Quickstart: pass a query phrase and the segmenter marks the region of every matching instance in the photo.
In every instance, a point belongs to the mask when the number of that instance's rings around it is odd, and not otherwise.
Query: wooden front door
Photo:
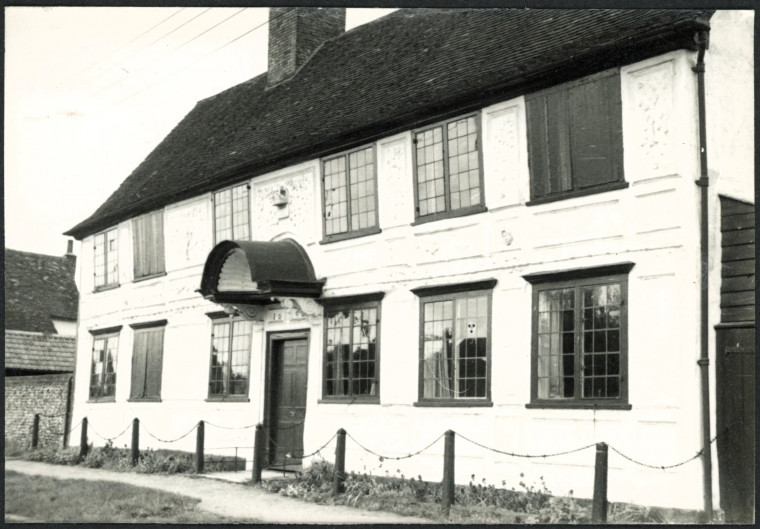
[[[720,503],[725,512],[727,523],[754,523],[755,476],[755,330],[753,326],[745,328],[725,328],[717,330],[716,369],[717,399],[717,433],[720,497]]]
[[[295,469],[300,468],[303,451],[303,436],[306,405],[308,342],[306,338],[294,338],[292,339],[273,339],[271,343],[271,380],[272,384],[270,418],[270,465],[277,468]]]

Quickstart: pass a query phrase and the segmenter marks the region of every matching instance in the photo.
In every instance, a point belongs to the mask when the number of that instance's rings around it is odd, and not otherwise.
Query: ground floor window
[[[627,405],[627,272],[633,264],[626,263],[621,265],[548,274],[525,276],[533,284],[532,379],[531,403],[535,404],[583,406]]]
[[[491,290],[495,281],[458,285],[448,285],[413,290],[420,298],[420,384],[419,397],[421,402],[457,402],[464,403],[490,400],[490,334]]]
[[[115,397],[116,368],[119,340],[119,332],[121,327],[102,330],[93,331],[93,344],[91,361],[89,395],[90,400],[106,399],[111,400]]]
[[[209,398],[247,397],[249,388],[251,341],[252,322],[248,320],[227,318],[213,322],[210,374],[209,381]]]
[[[379,396],[379,345],[380,299],[383,293],[349,298],[335,299],[326,302],[325,315],[324,375],[323,396],[327,399],[356,399],[377,400]]]

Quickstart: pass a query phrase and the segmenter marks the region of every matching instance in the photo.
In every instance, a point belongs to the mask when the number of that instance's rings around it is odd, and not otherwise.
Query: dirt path
[[[55,465],[19,460],[5,460],[6,470],[35,475],[41,475],[62,479],[78,479],[121,482],[137,486],[158,489],[200,499],[198,508],[225,516],[263,523],[297,523],[308,524],[331,523],[336,524],[431,523],[430,520],[402,516],[388,513],[363,511],[342,506],[328,506],[309,503],[270,493],[253,487],[195,476],[142,474],[116,472],[72,466]]]

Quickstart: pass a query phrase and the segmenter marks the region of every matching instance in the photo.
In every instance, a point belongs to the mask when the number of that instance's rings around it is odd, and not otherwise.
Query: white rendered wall
[[[709,307],[708,341],[710,362],[711,414],[711,435],[716,435],[716,402],[715,395],[716,335],[714,326],[720,322],[721,250],[721,215],[718,194],[755,204],[754,75],[754,11],[716,11],[711,19],[710,44],[705,56],[705,78],[708,174],[710,180],[708,213]],[[712,448],[714,505],[719,506],[719,469],[717,455],[717,447],[714,442]]]
[[[518,453],[555,453],[604,440],[637,460],[655,465],[670,464],[690,457],[699,449],[698,306],[698,196],[694,181],[699,177],[694,52],[676,52],[621,68],[626,189],[527,207],[529,182],[524,99],[520,97],[482,109],[486,212],[414,226],[412,145],[409,131],[376,142],[380,234],[320,245],[322,233],[319,159],[281,170],[251,180],[252,235],[255,240],[295,239],[308,251],[318,277],[326,277],[325,297],[385,291],[382,303],[379,404],[320,403],[322,383],[322,319],[273,306],[254,323],[249,403],[207,402],[211,321],[205,314],[221,309],[197,295],[204,261],[212,247],[212,202],[209,193],[165,208],[166,276],[133,283],[130,221],[119,225],[120,287],[93,294],[92,273],[92,236],[83,240],[80,318],[74,424],[87,415],[94,430],[107,437],[116,434],[135,417],[155,436],[168,440],[182,435],[201,419],[223,426],[249,426],[263,419],[265,351],[268,332],[310,331],[305,452],[317,449],[341,427],[366,446],[387,455],[404,455],[426,445],[448,429],[495,448]],[[629,276],[628,370],[630,410],[584,410],[526,409],[530,399],[531,289],[523,274],[624,262],[636,263]],[[410,288],[475,280],[497,278],[493,294],[491,407],[455,408],[417,408],[419,355],[419,301]],[[467,483],[471,475],[516,488],[522,471],[528,484],[543,476],[552,492],[587,497],[592,493],[594,449],[542,461],[495,455],[457,439],[457,482]],[[701,507],[701,468],[698,461],[667,472],[643,468],[610,454],[609,500],[692,508]],[[161,403],[128,402],[133,332],[128,324],[166,319]],[[115,403],[87,403],[92,336],[89,331],[121,325]],[[420,456],[395,464],[369,456],[348,440],[347,469],[401,472],[431,480],[441,479],[442,441]],[[253,430],[223,430],[208,426],[206,447],[252,445]],[[285,208],[274,206],[271,197],[285,187],[291,200]],[[169,447],[194,450],[194,434]],[[162,447],[148,436],[141,436],[144,446]],[[128,431],[116,444],[129,442]],[[331,459],[332,445],[322,453]]]

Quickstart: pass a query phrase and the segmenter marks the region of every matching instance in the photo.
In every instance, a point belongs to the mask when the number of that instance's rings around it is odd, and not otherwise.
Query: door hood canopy
[[[307,253],[298,243],[291,239],[286,239],[279,241],[222,241],[213,248],[206,259],[199,293],[205,298],[217,303],[239,303],[263,305],[275,302],[274,298],[291,297],[318,298],[321,294],[326,279],[316,279],[313,267]]]

